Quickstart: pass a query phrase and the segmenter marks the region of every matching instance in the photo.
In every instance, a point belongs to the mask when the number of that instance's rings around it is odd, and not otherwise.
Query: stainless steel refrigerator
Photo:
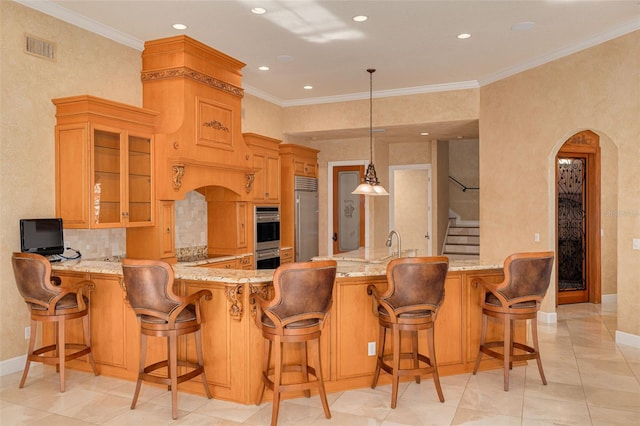
[[[295,261],[300,262],[309,261],[313,257],[318,255],[318,211],[319,207],[318,200],[318,184],[316,178],[312,178],[299,176],[295,176],[294,186],[295,202]]]

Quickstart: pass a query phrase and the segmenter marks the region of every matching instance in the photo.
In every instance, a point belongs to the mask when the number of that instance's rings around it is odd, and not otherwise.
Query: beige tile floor
[[[502,370],[445,377],[441,379],[446,402],[439,403],[431,380],[422,380],[422,384],[402,383],[397,409],[390,409],[390,387],[367,388],[328,395],[333,419],[325,419],[318,397],[287,400],[281,404],[279,425],[364,425],[368,426],[437,425],[518,425],[527,426],[550,425],[639,425],[640,413],[640,349],[615,344],[616,315],[615,304],[579,304],[559,307],[557,325],[539,324],[541,350],[548,386],[542,385],[534,362],[513,369],[509,392],[502,391]],[[260,406],[236,404],[183,393],[179,395],[180,416],[175,422],[171,420],[170,394],[160,387],[144,386],[136,410],[129,409],[135,383],[74,371],[69,372],[66,393],[59,393],[57,375],[52,367],[44,368],[36,364],[30,373],[25,388],[18,389],[20,373],[3,376],[0,381],[0,425],[169,425],[269,425],[272,404],[266,402]]]

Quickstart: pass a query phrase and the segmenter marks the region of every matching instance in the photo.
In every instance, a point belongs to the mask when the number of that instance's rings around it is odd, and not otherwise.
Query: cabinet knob
[[[171,232],[171,228],[167,227],[166,230],[166,231],[169,235]]]

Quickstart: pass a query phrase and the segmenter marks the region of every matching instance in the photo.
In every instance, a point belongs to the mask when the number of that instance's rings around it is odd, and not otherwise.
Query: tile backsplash
[[[187,192],[184,200],[175,200],[175,246],[178,253],[188,257],[201,254],[202,251],[206,252],[207,242],[207,204],[203,195],[195,191]],[[83,259],[91,259],[126,255],[126,228],[113,228],[111,229],[64,229],[65,247],[70,247],[81,252]],[[76,254],[68,251],[65,255],[71,257]]]
[[[80,229],[64,229],[64,233],[65,247],[70,247],[81,252],[83,259],[90,259],[117,256],[124,256],[126,249],[126,230],[123,228],[115,228],[111,229],[94,229],[90,230]],[[65,256],[73,257],[76,254],[66,251]]]
[[[193,248],[207,245],[207,203],[203,195],[195,191],[191,191],[185,194],[185,200],[175,200],[175,245],[176,249],[185,248]]]

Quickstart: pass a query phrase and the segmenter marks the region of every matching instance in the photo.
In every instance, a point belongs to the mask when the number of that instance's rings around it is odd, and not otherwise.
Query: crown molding
[[[640,30],[640,19],[637,17],[625,24],[606,32],[601,33],[595,36],[573,45],[536,58],[516,66],[497,72],[479,80],[480,86],[484,86],[514,75],[578,52],[595,46],[635,31]]]
[[[97,34],[121,44],[135,49],[142,52],[144,48],[144,41],[137,39],[103,24],[78,14],[47,0],[29,1],[31,0],[13,0],[15,2],[53,17],[91,32]]]
[[[385,90],[373,91],[373,98],[381,98],[429,93],[451,91],[458,90],[475,89],[480,87],[478,81],[465,81],[459,82],[422,86]],[[358,93],[332,96],[311,98],[307,98],[291,100],[282,100],[280,105],[284,107],[309,105],[330,103],[343,102],[358,100],[368,100],[370,95],[369,92]]]

